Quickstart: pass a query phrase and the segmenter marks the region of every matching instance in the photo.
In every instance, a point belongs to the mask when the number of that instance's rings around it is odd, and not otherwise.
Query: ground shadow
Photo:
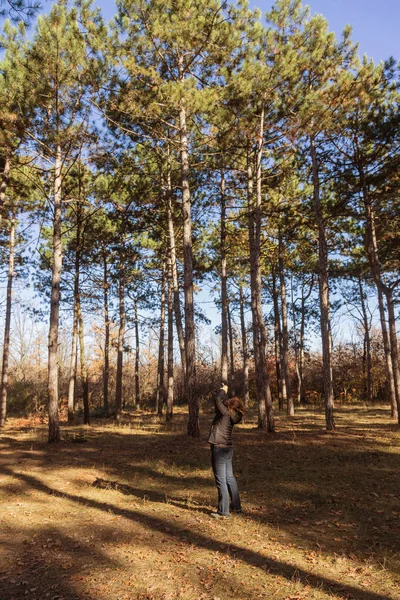
[[[312,421],[314,415],[299,413],[295,422],[281,418],[277,435],[270,436],[248,424],[235,432],[235,471],[244,496],[245,520],[268,525],[285,534],[294,543],[330,556],[347,556],[382,564],[394,575],[398,576],[398,557],[400,481],[399,457],[386,423],[373,422],[389,412],[358,411],[365,421],[345,421],[350,413],[347,409],[337,411],[342,426],[336,434],[327,434]],[[98,467],[104,477],[96,479],[124,494],[159,503],[169,502],[179,508],[196,512],[209,512],[203,507],[213,505],[216,496],[209,460],[209,451],[205,436],[200,440],[193,440],[184,434],[173,433],[162,429],[155,435],[147,432],[121,431],[110,428],[87,432],[86,444],[64,442],[55,449],[46,443],[14,439],[9,453],[2,450],[3,463],[18,470],[21,463],[26,471],[30,465],[52,472],[53,467],[67,471],[71,464],[84,469]],[[271,571],[293,573],[299,569],[280,561],[269,562]],[[220,543],[200,536],[193,542],[202,547],[219,547]],[[146,517],[134,512],[120,511],[121,516],[147,523]],[[12,484],[9,492],[20,493],[22,482],[29,483],[17,473],[18,486]],[[92,508],[112,507],[113,512],[118,512],[118,506],[94,503]],[[202,430],[207,432],[210,418],[202,416]],[[45,485],[43,492],[65,495]],[[182,495],[186,490],[194,490],[190,501]],[[256,557],[254,552],[246,562],[255,565]],[[367,599],[363,591],[357,589],[357,598]],[[164,520],[153,521],[153,526],[163,527]],[[339,582],[333,582],[335,592],[340,586]],[[249,551],[237,546],[244,555]],[[183,530],[178,528],[175,535],[181,535]],[[373,594],[370,599],[385,597]],[[305,570],[302,575],[308,579],[309,575]],[[36,486],[33,479],[28,485]],[[70,496],[76,502],[78,496]],[[264,555],[260,560],[267,563]]]
[[[110,512],[130,520],[139,522],[156,531],[162,531],[165,536],[178,538],[198,547],[225,554],[236,553],[236,557],[252,566],[265,569],[265,568],[291,582],[295,577],[308,585],[319,590],[323,589],[345,599],[352,598],[356,600],[391,600],[389,597],[348,585],[344,585],[331,579],[316,575],[289,563],[264,556],[254,551],[236,545],[215,540],[196,531],[190,531],[163,519],[136,511],[123,509],[110,503],[104,503],[85,497],[61,492],[48,486],[35,477],[21,473],[17,473],[6,467],[1,467],[0,471],[4,474],[15,478],[43,493],[50,496],[57,496],[101,511]]]
[[[141,500],[145,500],[157,503],[167,503],[182,509],[190,510],[196,512],[201,512],[206,514],[210,513],[209,509],[203,508],[199,506],[194,507],[189,505],[189,501],[187,497],[176,497],[171,495],[166,492],[160,492],[153,490],[146,490],[121,483],[117,481],[112,481],[96,478],[92,485],[96,488],[110,490],[115,490],[125,495],[134,496]]]

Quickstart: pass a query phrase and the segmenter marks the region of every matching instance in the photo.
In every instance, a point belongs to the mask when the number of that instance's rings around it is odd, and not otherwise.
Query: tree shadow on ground
[[[235,451],[234,464],[240,487],[244,494],[245,520],[272,527],[287,536],[294,543],[313,550],[319,548],[325,555],[350,557],[382,564],[394,575],[398,575],[398,558],[400,481],[399,458],[391,438],[387,436],[386,423],[378,423],[372,434],[366,435],[364,422],[357,428],[357,417],[349,423],[345,421],[349,411],[337,411],[346,425],[336,434],[327,434],[321,430],[315,433],[302,419],[301,412],[296,423],[282,419],[280,432],[269,437],[262,430],[250,429],[249,424],[235,432]],[[205,440],[195,441],[185,435],[162,431],[156,435],[126,431],[121,432],[111,428],[88,433],[86,444],[63,443],[55,450],[47,444],[15,439],[9,454],[2,452],[3,463],[9,466],[22,464],[27,471],[30,464],[45,470],[62,469],[65,477],[71,464],[83,469],[99,469],[95,476],[111,483],[111,488],[141,498],[145,496],[152,502],[164,503],[170,497],[177,508],[197,512],[208,512],[203,508],[215,502],[216,496],[209,460],[209,450]],[[210,418],[207,414],[202,423],[203,431],[207,431]],[[189,503],[183,494],[188,490],[194,491]],[[385,438],[378,440],[380,431],[385,431]],[[20,488],[11,486],[9,491],[20,492]],[[361,415],[370,418],[370,412],[365,410]],[[299,423],[305,425],[304,431],[298,428]],[[379,411],[375,416],[380,418],[384,415]],[[314,418],[307,413],[306,420]],[[93,478],[86,483],[93,484]]]
[[[112,481],[96,478],[92,485],[96,488],[108,490],[115,490],[125,495],[134,496],[139,499],[157,503],[170,504],[179,508],[207,514],[210,513],[209,509],[203,508],[199,506],[193,507],[188,504],[188,497],[176,497],[171,495],[166,492],[160,492],[153,490],[146,490],[121,483],[117,481]]]
[[[4,546],[5,556],[17,554],[18,560],[12,565],[7,565],[3,555],[3,564],[0,573],[0,594],[1,600],[20,600],[28,598],[32,600],[42,600],[46,598],[77,600],[98,600],[95,590],[92,594],[87,590],[82,593],[82,583],[89,568],[95,573],[101,572],[105,569],[118,566],[105,553],[89,544],[82,541],[82,536],[77,540],[73,534],[67,536],[57,528],[48,525],[42,527],[34,533],[30,531],[22,531],[16,526],[12,536]],[[16,542],[16,537],[20,537],[22,533],[25,538],[22,543]]]
[[[313,588],[326,590],[340,598],[348,599],[349,597],[358,600],[390,600],[390,598],[377,593],[341,583],[329,578],[320,576],[283,561],[264,556],[252,550],[230,543],[225,543],[193,530],[189,531],[164,519],[129,509],[123,509],[110,503],[101,502],[85,497],[61,492],[48,486],[38,479],[30,475],[15,472],[7,467],[1,467],[0,472],[6,475],[11,476],[42,493],[52,497],[60,497],[75,503],[83,504],[87,507],[120,516],[132,521],[138,522],[150,529],[157,531],[170,538],[177,538],[185,543],[194,545],[201,548],[224,554],[236,553],[236,557],[252,566],[265,570],[266,568],[273,573],[289,581],[296,579],[303,581]]]

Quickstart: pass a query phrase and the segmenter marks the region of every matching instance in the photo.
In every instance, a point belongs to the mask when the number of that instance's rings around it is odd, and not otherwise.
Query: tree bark
[[[247,408],[249,400],[249,357],[247,336],[245,320],[244,307],[244,299],[243,288],[244,287],[240,286],[240,315],[241,329],[242,345],[243,367],[243,393],[244,403]]]
[[[304,377],[304,352],[305,330],[305,302],[304,295],[302,289],[301,310],[300,337],[299,342],[299,370],[298,375],[299,379],[298,392],[298,403],[301,404],[305,403]]]
[[[76,383],[77,361],[78,330],[77,311],[76,313],[75,302],[74,305],[73,323],[72,342],[71,350],[70,371],[69,377],[68,400],[68,424],[73,424],[75,420],[75,395]]]
[[[4,206],[6,198],[6,191],[8,184],[11,168],[11,156],[7,155],[4,160],[4,164],[3,171],[1,175],[0,190],[0,223],[2,218],[2,213]]]
[[[189,409],[188,434],[194,437],[199,437],[200,433],[199,426],[199,401],[195,394],[195,381],[196,377],[195,360],[195,329],[193,287],[192,227],[191,218],[191,198],[189,184],[189,168],[188,143],[185,101],[182,96],[179,110],[180,136],[181,174],[183,219],[183,240],[184,274],[185,316],[185,339],[186,361],[186,390]],[[182,83],[184,82],[183,58],[181,54],[178,60],[179,76]]]
[[[161,273],[161,284],[160,317],[159,346],[157,376],[156,405],[156,411],[160,418],[162,417],[163,407],[165,399],[165,386],[164,382],[165,360],[165,302],[166,274],[165,261],[163,261]]]
[[[138,311],[137,304],[137,300],[135,297],[134,304],[135,333],[135,409],[140,409],[141,404],[140,383],[140,345],[139,330]]]
[[[392,363],[393,367],[394,381],[396,393],[397,411],[398,424],[400,425],[400,375],[398,351],[398,342],[396,328],[396,320],[394,307],[393,292],[391,288],[386,288],[385,292],[387,303],[388,313],[389,329]]]
[[[73,322],[71,355],[69,381],[68,398],[68,423],[73,425],[75,418],[75,391],[76,383],[77,361],[78,324],[78,307],[79,285],[80,259],[80,243],[79,239],[80,235],[79,224],[77,230],[77,234],[75,258],[74,290]]]
[[[4,335],[3,354],[0,400],[0,427],[5,426],[7,402],[8,382],[9,358],[10,337],[11,321],[12,299],[12,288],[14,273],[15,238],[16,224],[15,215],[14,212],[11,216],[10,226],[9,247],[9,258],[7,283],[6,309]]]
[[[110,340],[110,329],[109,306],[109,293],[108,270],[107,256],[105,252],[103,255],[103,292],[104,314],[105,337],[104,346],[104,357],[103,380],[103,405],[106,416],[109,412],[109,362]]]
[[[293,333],[293,346],[294,352],[295,368],[297,379],[297,391],[296,404],[298,405],[300,404],[299,400],[300,394],[299,395],[300,385],[300,375],[299,356],[299,352],[298,335],[297,326],[296,309],[294,297],[293,274],[291,277],[291,303],[292,311]]]
[[[229,341],[230,358],[229,381],[229,390],[231,395],[234,396],[236,392],[235,389],[235,375],[234,352],[233,332],[232,325],[232,320],[229,300],[228,299],[227,306],[228,333]]]
[[[287,416],[294,416],[294,404],[291,389],[291,385],[289,369],[289,358],[288,360],[289,348],[288,321],[287,316],[287,305],[286,284],[284,271],[283,254],[282,241],[280,231],[279,234],[279,265],[280,287],[281,302],[282,322],[282,347],[281,362],[287,397]]]
[[[314,286],[314,276],[312,276],[308,293],[304,296],[304,284],[302,284],[301,299],[301,316],[300,329],[299,352],[299,366],[298,375],[299,379],[298,394],[298,403],[300,404],[305,403],[304,376],[304,352],[305,330],[306,300],[307,301],[311,294]]]
[[[117,359],[116,385],[115,408],[115,416],[118,420],[121,411],[123,400],[123,363],[124,341],[126,321],[125,304],[125,233],[123,230],[119,261],[120,259],[119,272],[119,327],[118,336]]]
[[[334,410],[334,399],[332,365],[332,348],[330,318],[329,283],[328,264],[328,252],[324,220],[321,207],[320,194],[319,169],[314,137],[312,135],[310,138],[312,169],[313,195],[313,204],[318,230],[318,248],[320,319],[322,347],[324,391],[326,424],[326,428],[329,432],[335,429]]]
[[[369,403],[373,403],[373,389],[372,374],[371,351],[370,326],[367,311],[365,297],[361,277],[358,277],[358,281],[361,305],[363,320],[364,331],[365,341],[365,353],[366,375],[365,383],[366,393],[366,399]]]
[[[62,253],[62,235],[61,231],[62,211],[62,165],[61,146],[57,145],[55,162],[54,193],[53,234],[53,259],[52,272],[51,295],[48,354],[48,403],[49,429],[48,442],[55,443],[60,441],[59,417],[58,408],[58,344],[59,322],[60,288],[63,256]]]
[[[365,249],[368,259],[372,276],[376,285],[378,293],[378,302],[384,347],[386,367],[390,391],[391,413],[393,418],[400,419],[400,374],[393,359],[394,355],[392,344],[392,340],[396,340],[396,352],[397,350],[397,336],[395,330],[393,337],[393,333],[387,330],[384,302],[383,296],[385,295],[388,302],[387,293],[388,289],[383,282],[379,260],[375,223],[375,217],[365,177],[364,168],[360,158],[358,168],[361,189],[363,198],[366,220],[365,243]]]
[[[380,285],[375,282],[377,287],[378,303],[384,350],[386,371],[389,387],[391,410],[391,417],[397,420],[398,416],[396,393],[394,379],[391,351],[389,334],[387,327],[383,293]]]
[[[178,339],[184,381],[186,381],[186,362],[185,339],[182,321],[182,315],[179,291],[179,285],[177,265],[175,233],[172,209],[172,193],[171,170],[171,159],[170,150],[168,146],[167,179],[167,206],[170,254],[172,263],[173,300],[174,304],[175,321]]]
[[[255,360],[256,382],[258,406],[258,427],[265,428],[271,433],[275,430],[269,381],[266,359],[266,332],[262,309],[261,253],[262,202],[261,184],[262,166],[262,157],[264,122],[264,108],[262,108],[260,119],[260,126],[258,136],[256,160],[256,197],[254,203],[253,186],[253,177],[250,159],[248,162],[248,206],[251,283],[251,298],[253,321],[254,356]]]
[[[274,312],[274,333],[275,355],[275,365],[277,384],[279,410],[283,410],[284,404],[287,400],[285,379],[282,377],[281,364],[281,355],[282,339],[280,317],[278,292],[276,282],[275,266],[272,266],[272,293]]]
[[[89,397],[89,385],[86,359],[84,337],[84,328],[81,305],[80,298],[79,294],[78,303],[78,310],[79,332],[80,359],[81,373],[82,384],[83,394],[84,416],[84,424],[90,425]]]
[[[168,268],[168,320],[167,365],[167,380],[168,378],[167,393],[166,420],[169,421],[172,419],[173,415],[174,389],[174,369],[173,346],[173,287],[172,264],[171,254],[169,255]]]
[[[227,280],[226,238],[226,208],[225,185],[225,178],[224,171],[221,169],[221,180],[220,184],[221,206],[220,229],[220,244],[221,266],[221,380],[227,382],[228,382],[228,319],[227,315],[228,311]]]

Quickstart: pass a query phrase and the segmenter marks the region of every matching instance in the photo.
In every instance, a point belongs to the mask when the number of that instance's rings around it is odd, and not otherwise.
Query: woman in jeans
[[[208,441],[211,446],[211,461],[216,485],[218,492],[218,511],[211,513],[211,517],[219,519],[228,519],[230,515],[230,509],[235,513],[241,513],[241,505],[239,492],[236,480],[233,474],[232,461],[233,456],[232,433],[234,425],[240,423],[242,419],[244,411],[244,406],[240,399],[234,397],[228,400],[227,397],[227,386],[223,384],[215,399],[215,407],[216,413],[211,428],[210,435]]]

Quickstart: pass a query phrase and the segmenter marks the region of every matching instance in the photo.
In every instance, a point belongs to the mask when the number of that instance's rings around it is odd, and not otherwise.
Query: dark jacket
[[[242,418],[242,413],[238,411],[230,411],[227,406],[227,395],[222,388],[218,393],[215,399],[215,407],[216,413],[212,423],[208,442],[217,446],[228,447],[232,447],[232,434],[233,426],[241,422]]]

